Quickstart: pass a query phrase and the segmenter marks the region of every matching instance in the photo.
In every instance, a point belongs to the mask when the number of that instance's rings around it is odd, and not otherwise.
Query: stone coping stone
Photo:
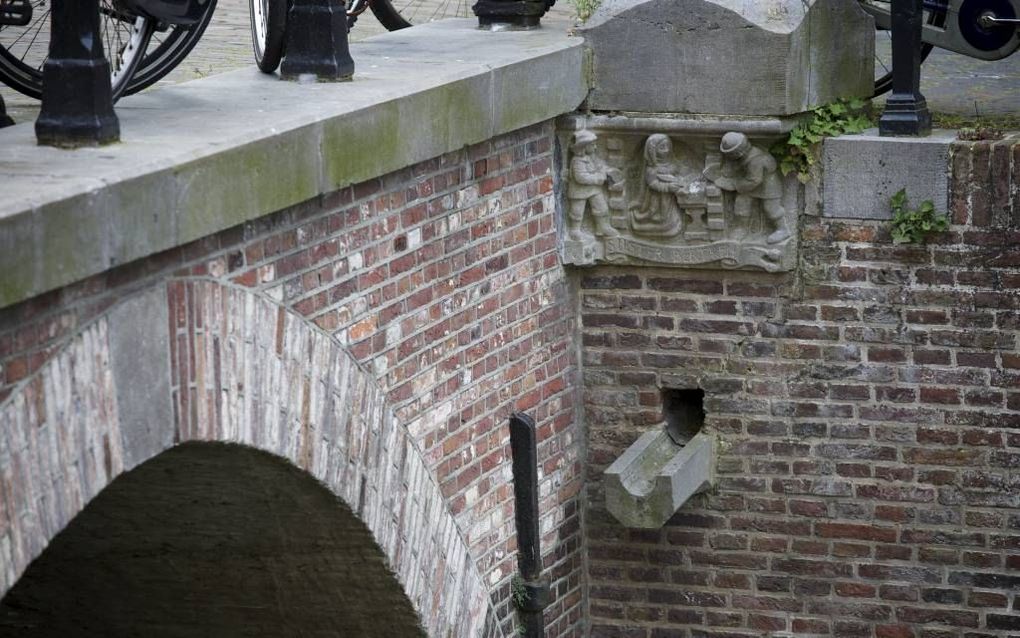
[[[949,193],[949,167],[950,146],[958,133],[953,130],[936,130],[928,137],[879,137],[877,129],[870,129],[860,134],[825,139],[822,153],[823,217],[888,220],[892,218],[890,198],[901,189],[905,189],[911,205],[916,207],[923,201],[932,200],[938,213],[947,213]]]
[[[37,146],[32,122],[0,130],[0,308],[143,257],[160,252],[316,197],[575,110],[587,94],[582,40],[553,29],[495,32],[479,30],[474,19],[440,21],[378,36],[350,45],[357,68],[352,83],[294,83],[247,68],[128,97],[117,104],[123,141],[110,146],[69,151]]]

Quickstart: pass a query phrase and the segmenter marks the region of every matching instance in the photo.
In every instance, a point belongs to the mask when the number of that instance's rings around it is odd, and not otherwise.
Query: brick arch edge
[[[238,442],[279,456],[308,472],[348,504],[369,527],[430,636],[502,636],[487,589],[420,449],[386,403],[386,395],[335,339],[265,295],[205,278],[168,280],[121,301],[67,340],[59,351],[0,404],[0,597],[8,590],[49,542],[92,498],[121,473],[184,441]]]

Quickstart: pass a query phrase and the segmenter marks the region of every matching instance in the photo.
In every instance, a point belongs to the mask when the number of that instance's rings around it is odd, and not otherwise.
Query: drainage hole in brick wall
[[[704,391],[700,389],[662,389],[662,396],[663,413],[668,433],[674,441],[681,445],[687,444],[702,428],[705,420],[704,403]]]

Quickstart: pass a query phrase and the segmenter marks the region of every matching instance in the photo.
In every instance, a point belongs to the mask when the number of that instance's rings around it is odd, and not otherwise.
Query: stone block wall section
[[[277,441],[280,453],[313,468],[327,459],[313,457],[299,435],[324,407],[316,380],[328,378],[327,335],[352,356],[383,393],[364,416],[385,407],[417,446],[477,570],[498,619],[497,633],[508,637],[514,630],[510,580],[517,567],[507,418],[513,410],[525,410],[538,421],[543,548],[556,599],[547,614],[548,636],[579,636],[581,621],[580,489],[582,439],[574,433],[575,328],[565,275],[557,260],[554,215],[551,122],[517,131],[332,193],[0,310],[0,406],[22,405],[75,334],[105,326],[101,320],[119,299],[165,281],[169,284],[173,415],[182,439]],[[228,345],[220,332],[271,330],[267,349],[311,363],[299,374],[287,358],[260,368],[243,348]],[[243,308],[247,328],[217,312],[235,289],[247,289],[278,306],[276,310]],[[288,413],[256,409],[247,402],[256,387],[292,407]],[[118,471],[101,459],[120,458],[97,443],[86,448],[108,478]],[[403,551],[428,552],[408,545],[415,539],[389,536],[379,543]],[[100,442],[104,418],[96,418],[82,430]],[[387,484],[367,485],[386,499]],[[173,283],[182,277],[209,283]],[[1,510],[6,517],[26,514]],[[458,577],[450,564],[447,578]]]
[[[1016,215],[1017,146],[963,142],[953,146],[952,229],[925,245],[894,246],[886,222],[802,218],[799,272],[784,275],[601,268],[579,272],[585,417],[589,442],[585,529],[591,636],[603,638],[748,638],[766,636],[832,636],[842,638],[1008,638],[1020,632],[1020,222]],[[638,435],[660,423],[662,388],[702,388],[707,429],[719,434],[718,488],[691,501],[659,531],[626,530],[604,511],[599,476]]]

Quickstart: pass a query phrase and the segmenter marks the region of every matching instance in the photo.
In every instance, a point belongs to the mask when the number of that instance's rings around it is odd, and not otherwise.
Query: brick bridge
[[[512,636],[516,545],[507,417],[523,409],[539,422],[541,534],[554,601],[546,611],[547,635],[663,638],[784,636],[1008,638],[1020,628],[1020,354],[1020,205],[1016,201],[1017,141],[954,143],[948,172],[952,230],[924,246],[894,246],[884,220],[800,215],[796,269],[783,273],[560,265],[557,210],[560,176],[556,118],[577,108],[585,94],[579,42],[543,32],[504,34],[506,49],[479,44],[491,34],[456,33],[480,59],[467,62],[447,48],[432,59],[447,75],[426,76],[369,41],[356,56],[369,81],[342,86],[286,85],[239,71],[126,101],[121,111],[125,142],[120,147],[63,154],[32,148],[25,125],[0,132],[0,167],[17,165],[0,219],[0,568],[0,635],[172,635],[188,627],[217,627],[224,636],[257,624],[265,635]],[[720,440],[716,487],[692,499],[660,530],[626,530],[604,510],[601,471],[641,434],[661,423],[664,396],[673,390],[703,392],[705,425]],[[451,26],[434,25],[378,39],[415,48],[451,36]],[[151,115],[162,100],[189,103],[204,116],[164,125]],[[450,119],[412,127],[410,118],[450,108]],[[181,591],[180,573],[223,586]]]

